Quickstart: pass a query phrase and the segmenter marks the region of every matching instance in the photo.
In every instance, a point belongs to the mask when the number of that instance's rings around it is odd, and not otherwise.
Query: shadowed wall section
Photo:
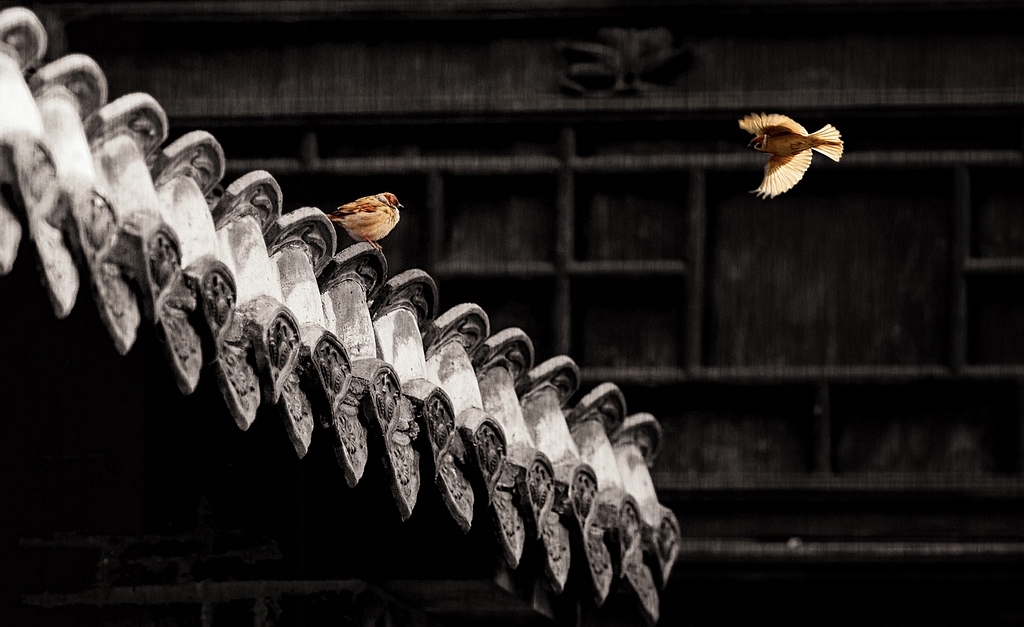
[[[91,55],[102,68],[112,96],[149,92],[166,112],[162,146],[199,127],[223,147],[225,176],[208,203],[245,173],[265,169],[282,189],[281,215],[306,207],[332,208],[364,195],[393,191],[406,207],[396,230],[383,241],[389,278],[422,267],[437,284],[436,309],[419,324],[470,301],[485,310],[492,331],[518,326],[531,340],[535,365],[565,353],[580,367],[566,413],[604,380],[619,384],[632,412],[650,412],[661,422],[660,453],[649,469],[659,498],[679,520],[678,560],[660,597],[661,624],[992,624],[1019,624],[1024,614],[1018,591],[1024,580],[1024,225],[1017,188],[1024,164],[1024,10],[1013,2],[659,2],[445,0],[438,2],[230,2],[36,3],[51,40],[43,64],[73,51]],[[350,489],[323,434],[298,461],[275,408],[262,405],[248,432],[235,429],[215,381],[204,375],[189,397],[171,382],[165,327],[142,324],[125,357],[109,347],[109,315],[92,307],[84,268],[79,303],[59,322],[34,267],[41,220],[16,212],[22,192],[0,167],[0,225],[17,224],[27,235],[0,287],[8,361],[0,386],[5,474],[20,503],[14,523],[25,620],[57,624],[310,625],[343,615],[408,624],[639,624],[635,600],[619,588],[597,609],[592,584],[574,564],[563,596],[539,594],[534,583],[502,571],[493,528],[520,483],[488,466],[470,454],[453,464],[476,486],[473,528],[465,535],[452,523],[428,471],[413,514],[402,524],[390,488],[394,473],[371,456],[360,484]],[[812,130],[830,122],[843,134],[846,152],[838,165],[818,155],[798,186],[769,202],[753,198],[764,167],[735,121],[751,111],[785,113]],[[376,379],[368,374],[333,407],[356,414]],[[350,259],[353,276],[338,293],[380,296]],[[573,542],[584,542],[595,521],[561,512]],[[416,408],[399,402],[378,412],[396,430]],[[105,600],[96,589],[137,586],[139,597]],[[520,568],[538,573],[545,556],[527,549]],[[286,386],[285,375],[260,385],[262,395]],[[449,408],[454,418],[476,415],[471,404]],[[607,547],[623,546],[618,530],[607,528]],[[245,224],[257,245],[262,224]]]

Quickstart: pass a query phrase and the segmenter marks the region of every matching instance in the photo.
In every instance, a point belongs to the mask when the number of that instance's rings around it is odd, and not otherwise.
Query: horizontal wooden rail
[[[277,175],[304,174],[361,175],[370,174],[420,174],[432,171],[441,171],[456,174],[521,174],[554,173],[560,165],[558,158],[541,155],[499,156],[453,155],[449,156],[433,156],[357,157],[317,159],[309,162],[296,158],[272,158],[228,159],[227,170],[231,172],[246,172],[254,170],[268,170]]]
[[[689,495],[716,493],[720,495],[758,493],[758,498],[796,493],[801,493],[811,498],[836,498],[878,496],[890,496],[898,498],[931,498],[942,496],[959,498],[1014,499],[1024,498],[1024,477],[977,474],[884,472],[833,474],[792,473],[727,475],[685,475],[677,472],[653,470],[651,476],[663,500],[667,502],[684,499]]]
[[[965,261],[965,271],[971,275],[1020,275],[1024,274],[1024,257],[996,257],[992,258],[970,258]]]
[[[557,157],[545,155],[416,155],[412,156],[330,158],[307,161],[297,158],[272,158],[228,159],[227,168],[231,173],[263,169],[279,175],[300,174],[366,175],[371,174],[417,174],[436,170],[456,174],[503,175],[555,173],[562,164]],[[570,158],[568,164],[571,170],[581,173],[629,173],[688,170],[698,168],[713,170],[746,170],[763,168],[765,159],[761,155],[739,151],[723,153],[618,154]],[[849,149],[841,163],[843,168],[893,169],[947,168],[962,165],[977,167],[1024,167],[1024,153],[1013,150],[860,151]],[[824,168],[841,167],[820,158]]]
[[[554,262],[534,261],[445,261],[438,263],[432,272],[439,278],[465,278],[481,277],[494,278],[498,277],[519,278],[554,276],[555,272],[555,266]]]
[[[814,366],[747,366],[701,367],[688,370],[681,367],[663,366],[586,367],[581,370],[584,381],[591,382],[613,380],[622,384],[659,385],[688,382],[770,383],[797,383],[821,381],[849,382],[872,381],[907,381],[937,378],[948,379],[953,377],[952,371],[944,365],[876,365]],[[988,379],[993,378],[1012,378],[1024,376],[1024,364],[1017,366],[981,367],[965,369],[964,376],[968,378]]]
[[[790,564],[818,563],[822,564],[853,563],[911,564],[916,562],[961,564],[968,563],[1017,562],[1024,558],[1024,542],[904,541],[805,541],[795,538],[787,541],[761,541],[737,539],[684,539],[679,546],[679,564],[712,562],[718,565],[730,562],[746,562]]]

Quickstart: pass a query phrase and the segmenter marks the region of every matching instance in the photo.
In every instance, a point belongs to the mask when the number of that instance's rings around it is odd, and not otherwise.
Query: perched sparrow
[[[402,206],[394,194],[387,192],[364,197],[339,207],[327,215],[330,220],[339,225],[356,241],[367,241],[379,250],[383,249],[376,242],[389,234],[399,221]]]
[[[759,188],[751,192],[762,198],[772,198],[789,190],[799,182],[810,165],[812,156],[811,150],[816,150],[838,163],[843,153],[843,144],[839,131],[829,124],[809,135],[804,127],[784,115],[776,114],[753,113],[739,120],[739,127],[755,135],[747,147],[772,155],[765,167],[765,176]]]

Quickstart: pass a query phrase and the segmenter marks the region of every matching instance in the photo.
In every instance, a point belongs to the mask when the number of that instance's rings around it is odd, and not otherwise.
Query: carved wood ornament
[[[638,95],[669,85],[692,64],[691,54],[686,48],[674,46],[672,33],[664,27],[642,29],[617,27],[608,27],[597,30],[597,41],[569,41],[558,44],[568,63],[560,87],[568,94],[602,97]]]

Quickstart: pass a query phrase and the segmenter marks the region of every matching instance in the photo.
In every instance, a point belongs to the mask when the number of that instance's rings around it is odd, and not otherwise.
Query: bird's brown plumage
[[[829,124],[809,135],[804,127],[785,115],[778,114],[752,113],[739,120],[739,127],[756,136],[747,146],[772,155],[765,167],[765,175],[760,187],[752,192],[763,198],[772,198],[789,190],[799,182],[811,163],[811,150],[817,151],[838,162],[843,155],[843,143],[839,131]]]
[[[329,219],[342,227],[351,238],[357,241],[367,241],[379,250],[383,250],[377,241],[387,236],[400,220],[400,209],[404,208],[393,193],[385,192],[376,195],[363,197],[339,207],[334,211],[327,214]]]

